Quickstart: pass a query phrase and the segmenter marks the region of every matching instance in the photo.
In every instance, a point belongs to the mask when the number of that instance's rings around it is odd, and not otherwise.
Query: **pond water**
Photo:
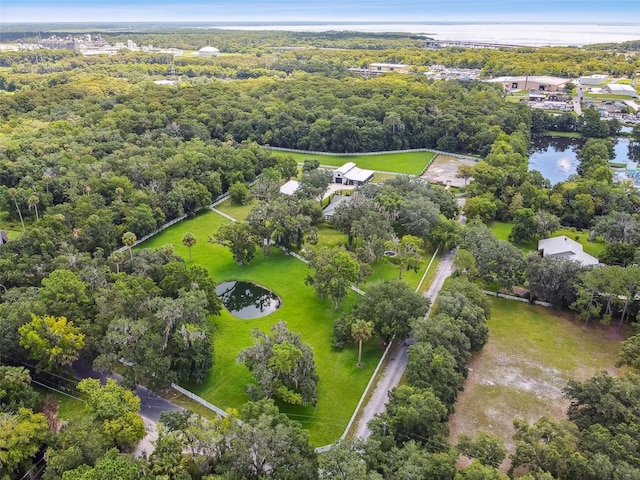
[[[532,152],[529,159],[529,169],[538,171],[553,184],[564,181],[571,175],[576,173],[579,162],[577,152],[587,139],[576,138],[533,136],[532,141]],[[611,162],[618,163],[625,163],[631,160],[636,161],[640,160],[640,148],[635,144],[631,143],[629,138],[618,137],[614,146],[615,157]]]
[[[265,316],[277,310],[281,305],[281,300],[276,294],[265,288],[253,283],[238,281],[228,281],[220,284],[216,287],[216,292],[229,312],[234,316],[243,319],[251,319]]]

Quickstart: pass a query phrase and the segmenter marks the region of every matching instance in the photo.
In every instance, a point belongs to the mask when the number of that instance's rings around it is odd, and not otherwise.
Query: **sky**
[[[521,0],[351,0],[299,0],[293,1],[221,0],[0,0],[0,23],[51,22],[291,22],[401,22],[474,21],[486,22],[497,21],[533,22],[640,22],[640,0]]]

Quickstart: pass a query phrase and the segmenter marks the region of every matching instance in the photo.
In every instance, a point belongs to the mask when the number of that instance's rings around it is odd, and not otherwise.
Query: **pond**
[[[532,152],[529,159],[529,169],[539,171],[545,178],[549,179],[552,185],[564,181],[571,175],[576,173],[579,162],[577,152],[587,139],[579,138],[553,137],[543,136],[532,136]],[[631,143],[629,138],[618,137],[614,146],[615,157],[611,162],[618,163],[625,163],[631,160],[636,161],[640,160],[640,148],[635,144]]]
[[[281,305],[281,300],[276,294],[265,288],[253,283],[241,281],[228,281],[219,284],[216,288],[216,292],[229,312],[235,317],[243,319],[251,319],[265,316],[277,310]]]

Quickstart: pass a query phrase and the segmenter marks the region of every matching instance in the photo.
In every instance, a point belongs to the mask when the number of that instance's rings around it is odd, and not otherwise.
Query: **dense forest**
[[[70,51],[0,52],[0,104],[0,220],[21,234],[0,248],[0,361],[0,461],[0,479],[21,478],[34,464],[49,479],[306,479],[501,479],[506,450],[498,439],[483,432],[449,446],[446,422],[468,371],[468,360],[487,343],[490,307],[477,282],[508,288],[529,282],[530,296],[576,312],[587,323],[597,318],[627,328],[637,313],[640,196],[626,185],[613,183],[608,163],[612,148],[609,138],[621,128],[590,109],[580,118],[560,117],[567,130],[590,137],[580,153],[579,173],[554,187],[537,172],[527,171],[531,133],[549,129],[558,119],[506,101],[500,87],[475,81],[431,81],[422,76],[392,75],[369,79],[353,76],[346,68],[376,61],[407,62],[419,68],[433,63],[481,69],[485,75],[535,73],[565,75],[592,73],[634,74],[639,58],[610,51],[567,48],[503,50],[423,50],[418,39],[400,35],[259,33],[105,33],[104,38],[191,48],[214,43],[230,55],[209,59],[126,53],[108,57],[83,57]],[[348,236],[346,248],[338,249],[356,277],[397,235],[400,271],[415,267],[415,253],[427,242],[459,249],[456,259],[457,277],[446,285],[430,318],[424,319],[427,302],[400,281],[379,283],[368,302],[360,301],[334,324],[334,347],[370,336],[413,338],[405,384],[391,392],[387,412],[373,420],[371,440],[345,442],[318,458],[300,424],[283,415],[266,396],[297,400],[297,379],[268,377],[278,365],[260,365],[259,359],[274,352],[309,354],[294,333],[277,331],[284,340],[271,346],[272,337],[262,336],[241,357],[256,377],[255,400],[226,419],[207,420],[190,413],[164,415],[155,453],[139,460],[129,454],[144,432],[137,398],[128,389],[140,384],[160,390],[172,382],[200,381],[213,363],[211,319],[222,307],[207,269],[186,264],[169,244],[155,250],[133,250],[129,247],[167,221],[196,214],[226,191],[242,203],[250,192],[261,201],[246,220],[221,231],[219,241],[231,245],[245,233],[251,246],[234,251],[234,261],[250,263],[256,245],[296,248],[322,219],[315,199],[328,180],[318,168],[305,169],[301,197],[284,201],[274,193],[280,182],[299,175],[295,160],[260,148],[266,145],[342,153],[427,147],[477,155],[483,159],[460,174],[471,179],[464,212],[471,222],[465,229],[456,223],[457,205],[452,193],[403,177],[357,191],[352,205],[339,210],[332,226]],[[584,382],[570,382],[564,392],[571,404],[566,421],[541,419],[532,425],[518,420],[509,476],[530,479],[640,479],[639,390],[636,374],[618,377],[601,374]],[[513,245],[549,234],[561,226],[587,229],[607,244],[606,261],[614,266],[592,270],[535,256],[526,257]],[[79,358],[99,369],[121,371],[123,384],[82,381],[74,391],[87,404],[87,415],[64,426],[56,423],[56,403],[37,394],[32,385],[58,388],[69,383],[71,364]],[[322,267],[332,262],[335,251],[319,249],[309,257],[315,273],[308,279],[318,293],[339,302],[341,294],[325,289]],[[624,342],[619,364],[638,369],[640,334]],[[512,221],[512,243],[496,240],[483,222]],[[154,85],[150,80],[168,75],[172,64],[188,80],[175,87]],[[349,49],[274,52],[281,44]],[[314,403],[315,382],[300,394],[300,403]],[[32,33],[14,32],[12,39],[30,39]],[[277,219],[291,227],[274,232]],[[327,283],[336,276],[324,271]]]

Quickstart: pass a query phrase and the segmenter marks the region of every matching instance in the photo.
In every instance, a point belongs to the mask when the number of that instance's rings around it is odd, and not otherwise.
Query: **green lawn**
[[[573,315],[538,306],[508,300],[492,298],[492,315],[489,321],[489,341],[482,351],[475,355],[470,365],[470,372],[455,406],[455,412],[450,421],[452,440],[462,433],[473,435],[479,429],[487,430],[501,437],[512,450],[513,419],[519,416],[532,422],[544,415],[559,418],[564,417],[568,403],[562,396],[562,389],[568,379],[584,380],[602,370],[615,371],[614,364],[619,348],[619,339],[614,329],[602,327],[583,328],[582,323],[573,321]]]
[[[285,152],[273,150],[273,153],[281,155],[292,156],[297,162],[303,162],[307,159],[318,159],[322,165],[340,166],[348,162],[354,162],[359,168],[400,173],[419,175],[435,154],[432,152],[412,152],[396,153],[373,155],[360,155],[338,156],[328,154],[320,155],[313,154]]]
[[[579,230],[567,228],[562,228],[550,235],[553,237],[563,235],[571,239],[579,242],[583,247],[585,252],[598,258],[602,256],[606,247],[605,243],[589,242],[589,230]],[[509,235],[513,227],[513,223],[493,221],[488,225],[496,238],[507,241],[509,240]],[[530,240],[519,244],[515,244],[519,249],[526,253],[537,250],[537,240]]]
[[[143,244],[147,248],[155,248],[168,243],[175,245],[176,253],[188,259],[188,250],[180,242],[185,232],[190,231],[196,236],[197,243],[193,248],[193,261],[206,267],[216,282],[235,279],[252,281],[270,289],[282,298],[282,307],[276,312],[260,319],[240,320],[223,311],[221,315],[211,319],[215,327],[214,365],[202,384],[185,386],[209,401],[224,409],[231,407],[239,409],[249,399],[243,387],[252,380],[247,368],[236,363],[235,359],[240,350],[252,344],[250,333],[254,327],[266,331],[278,320],[286,320],[290,330],[301,334],[303,340],[314,348],[319,378],[317,408],[282,406],[283,410],[309,429],[313,444],[321,445],[335,441],[342,433],[382,353],[382,349],[375,340],[368,342],[363,351],[364,369],[356,368],[357,350],[355,346],[340,352],[333,352],[330,347],[333,320],[353,305],[357,295],[351,291],[339,311],[334,310],[330,301],[317,299],[313,288],[303,283],[310,271],[307,265],[275,248],[268,258],[258,253],[250,265],[242,267],[235,264],[228,249],[215,243],[208,243],[206,239],[229,221],[212,212],[206,212],[194,218],[178,223]],[[325,238],[337,238],[336,234],[324,232]]]
[[[230,199],[228,199],[223,202],[217,206],[215,208],[223,212],[240,221],[244,221],[250,212],[258,203],[257,199],[252,199],[245,205],[233,205]]]
[[[398,279],[399,273],[399,266],[393,263],[387,258],[383,258],[375,261],[371,265],[373,271],[372,275],[365,278],[359,287],[366,291],[371,284],[377,281]],[[429,248],[424,253],[421,264],[417,272],[412,270],[402,272],[402,278],[403,282],[409,285],[412,289],[416,289],[423,274],[433,255],[435,249]],[[431,279],[428,275],[420,291],[425,291],[432,280],[435,270],[430,271]],[[437,258],[431,268],[434,269],[437,267]]]
[[[571,132],[551,131],[547,131],[549,130],[542,132],[542,136],[557,137],[578,138],[582,138],[582,134],[578,132]]]
[[[58,421],[71,421],[82,417],[87,414],[86,404],[82,401],[71,397],[62,393],[58,393],[52,390],[36,386],[35,389],[44,396],[52,396],[58,404],[59,409],[57,417]],[[71,392],[76,398],[80,395],[77,391]]]

